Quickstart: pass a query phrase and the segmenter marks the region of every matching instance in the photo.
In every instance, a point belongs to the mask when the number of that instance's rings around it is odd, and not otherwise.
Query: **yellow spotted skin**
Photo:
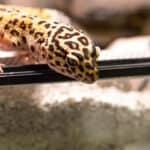
[[[21,9],[13,7],[0,5],[0,43],[7,47],[11,49],[22,50],[27,50],[32,57],[37,61],[43,61],[49,65],[49,67],[57,72],[83,82],[90,83],[94,82],[97,78],[96,58],[98,57],[100,49],[95,46],[87,34],[79,30],[72,26],[57,22],[53,21],[46,17],[36,12],[36,9],[34,9],[34,14],[31,7],[29,12],[26,8]]]

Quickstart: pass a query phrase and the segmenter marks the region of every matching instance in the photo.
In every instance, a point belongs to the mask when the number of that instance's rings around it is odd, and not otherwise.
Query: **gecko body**
[[[72,26],[57,22],[41,16],[36,12],[32,14],[32,9],[29,11],[13,7],[3,7],[3,5],[0,5],[0,45],[6,49],[11,49],[21,51],[27,51],[32,58],[38,62],[43,61],[49,65],[49,67],[57,72],[83,82],[90,83],[94,82],[97,78],[96,58],[98,57],[99,53],[99,47],[95,46],[92,41],[87,34]]]

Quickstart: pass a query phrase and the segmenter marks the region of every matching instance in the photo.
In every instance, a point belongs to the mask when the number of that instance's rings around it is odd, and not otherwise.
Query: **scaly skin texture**
[[[1,45],[7,49],[15,49],[21,51],[27,50],[32,58],[39,62],[43,61],[49,65],[49,67],[57,72],[62,74],[87,83],[93,83],[97,78],[96,58],[98,57],[100,49],[94,45],[90,38],[84,32],[77,29],[71,26],[56,22],[47,18],[43,17],[37,13],[32,14],[32,10],[30,7],[30,11],[13,7],[3,7],[1,4],[0,9],[0,41]]]

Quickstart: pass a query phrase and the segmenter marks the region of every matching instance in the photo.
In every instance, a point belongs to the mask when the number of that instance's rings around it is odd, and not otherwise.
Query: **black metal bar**
[[[74,79],[72,79],[59,74],[51,70],[50,70],[48,66],[43,64],[39,64],[41,65],[29,65],[19,66],[5,67],[4,69],[4,73],[0,74],[0,85],[6,85],[25,84],[39,83],[58,82],[70,81]],[[133,59],[115,60],[99,61],[98,64],[98,70],[99,78],[102,79],[117,77],[137,76],[142,75],[150,75],[150,58],[144,58],[142,59]]]
[[[0,85],[6,85],[23,84],[42,83],[53,82],[57,82],[74,80],[59,74],[51,70],[48,66],[43,64],[38,64],[40,65],[29,65],[19,66],[5,67],[4,69],[4,73],[0,74]]]

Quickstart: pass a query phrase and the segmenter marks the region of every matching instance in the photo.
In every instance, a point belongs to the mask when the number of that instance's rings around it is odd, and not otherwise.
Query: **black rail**
[[[66,77],[55,72],[49,69],[50,68],[46,65],[42,64],[43,65],[30,65],[18,66],[14,66],[4,67],[4,73],[1,73],[0,76],[0,85],[6,85],[25,84],[40,83],[59,82],[69,81],[73,80],[73,79]],[[146,75],[150,75],[150,58],[142,58],[138,59],[130,59],[114,60],[98,61],[98,69],[99,79],[103,79],[117,77],[122,77]]]

